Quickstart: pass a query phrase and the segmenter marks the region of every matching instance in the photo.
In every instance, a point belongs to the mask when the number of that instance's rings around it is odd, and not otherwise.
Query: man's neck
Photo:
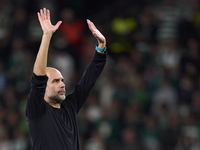
[[[55,108],[60,108],[60,104],[59,103],[55,104],[50,103],[48,104]]]

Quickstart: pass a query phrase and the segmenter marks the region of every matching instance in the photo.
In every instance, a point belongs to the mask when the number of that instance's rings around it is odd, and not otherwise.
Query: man
[[[28,128],[31,139],[33,150],[79,150],[80,148],[79,144],[77,122],[76,117],[81,107],[86,100],[95,82],[101,73],[104,67],[106,60],[106,55],[105,51],[106,40],[103,35],[99,32],[91,21],[87,20],[89,28],[98,42],[98,48],[96,45],[96,50],[94,55],[90,63],[87,67],[84,73],[79,82],[75,87],[72,93],[66,96],[65,95],[65,85],[62,80],[64,80],[62,75],[56,68],[47,67],[47,59],[48,51],[50,40],[53,34],[59,27],[62,22],[60,20],[55,26],[51,24],[50,19],[50,12],[45,8],[38,11],[38,18],[42,28],[43,34],[41,43],[34,66],[33,71],[31,82],[31,89],[28,97],[26,109],[26,115],[28,123]]]

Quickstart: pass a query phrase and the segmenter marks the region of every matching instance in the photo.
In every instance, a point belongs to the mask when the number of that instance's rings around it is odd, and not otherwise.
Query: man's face
[[[57,70],[53,68],[48,68],[47,71],[48,80],[46,90],[46,96],[49,101],[50,102],[54,104],[61,103],[64,99],[65,101],[65,93],[66,95],[65,88],[64,79],[60,72]]]

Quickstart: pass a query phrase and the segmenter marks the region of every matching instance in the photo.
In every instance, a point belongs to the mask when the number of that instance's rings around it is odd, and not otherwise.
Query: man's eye
[[[58,82],[59,80],[58,79],[54,79],[53,82]]]

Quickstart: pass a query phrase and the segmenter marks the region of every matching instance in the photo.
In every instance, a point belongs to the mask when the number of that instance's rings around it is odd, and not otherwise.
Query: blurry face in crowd
[[[62,75],[57,69],[48,67],[46,71],[48,78],[48,79],[45,95],[45,100],[49,103],[53,105],[56,104],[60,103],[59,104],[64,100],[65,100],[66,95],[65,97],[66,92],[65,89],[64,79]]]

